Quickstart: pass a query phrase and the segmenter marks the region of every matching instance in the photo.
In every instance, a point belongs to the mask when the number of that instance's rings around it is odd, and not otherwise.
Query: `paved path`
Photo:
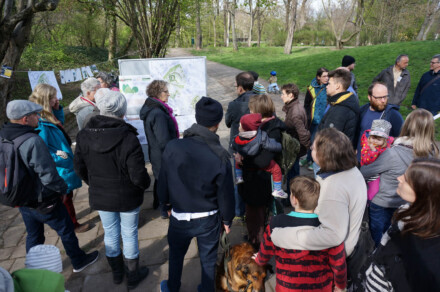
[[[105,253],[103,241],[103,232],[98,213],[89,208],[87,186],[84,186],[74,192],[74,202],[79,222],[92,224],[93,228],[87,232],[81,234],[77,234],[80,246],[87,251],[99,250],[100,258],[97,263],[89,267],[81,273],[72,274],[72,267],[59,238],[55,232],[46,225],[45,230],[46,244],[53,244],[60,248],[63,260],[63,274],[66,279],[66,288],[72,292],[80,291],[84,292],[113,291],[127,291],[125,281],[120,285],[113,285],[110,269],[105,258]],[[148,276],[134,291],[159,291],[159,282],[168,277],[168,249],[167,238],[168,220],[160,219],[159,210],[152,210],[152,187],[146,191],[144,202],[141,207],[139,225],[139,237],[140,259],[141,264],[149,266],[150,272]],[[0,266],[11,272],[24,267],[26,230],[22,218],[17,209],[0,206]],[[225,109],[230,101],[236,97],[234,76],[241,71],[213,62],[207,61],[208,89],[208,95],[220,101]],[[185,258],[181,292],[195,292],[199,283],[201,270],[197,250],[196,242],[194,239]],[[231,244],[243,242],[243,237],[246,233],[245,225],[233,223],[231,235]],[[226,148],[229,138],[229,131],[223,121],[218,133],[221,138],[222,143]],[[181,49],[172,49],[168,57],[189,56],[189,51]],[[276,105],[278,115],[284,116],[281,111],[282,103],[279,95],[271,95]],[[275,276],[271,275],[266,283],[266,291],[274,291],[275,283]],[[262,84],[267,87],[268,83],[261,79]],[[147,171],[152,174],[150,164]]]

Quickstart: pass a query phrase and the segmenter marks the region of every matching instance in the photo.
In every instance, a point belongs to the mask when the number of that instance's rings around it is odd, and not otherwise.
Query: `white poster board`
[[[125,117],[126,121],[135,127],[138,131],[138,138],[141,144],[147,144],[147,140],[145,134],[143,125],[143,121],[140,120],[139,115],[141,109],[147,97],[146,93],[146,89],[148,85],[152,80],[150,76],[146,75],[129,75],[127,76],[119,76],[119,84],[120,92],[123,93],[126,98],[127,102],[127,111]]]
[[[182,132],[190,127],[195,121],[195,105],[200,98],[207,95],[206,86],[207,81],[206,72],[206,57],[190,57],[186,58],[168,58],[138,59],[118,60],[120,76],[120,90],[126,97],[128,103],[130,98],[124,91],[124,87],[123,79],[133,79],[135,76],[139,78],[152,78],[149,80],[142,80],[137,83],[124,83],[130,86],[138,87],[138,95],[136,99],[141,99],[140,95],[145,94],[143,100],[145,101],[146,96],[145,92],[146,88],[151,81],[158,79],[167,81],[170,95],[168,103],[173,110],[179,126],[179,131]],[[130,111],[130,106],[128,104],[127,115],[134,111]]]
[[[55,75],[53,71],[29,71],[28,74],[32,90],[39,84],[41,83],[48,84],[56,88],[57,92],[57,97],[60,101],[62,98],[62,94],[57,82]]]

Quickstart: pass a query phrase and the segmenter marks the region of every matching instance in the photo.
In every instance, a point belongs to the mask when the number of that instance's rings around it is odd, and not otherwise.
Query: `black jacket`
[[[230,225],[234,216],[234,190],[232,174],[232,168],[230,162],[230,155],[220,144],[219,137],[214,133],[210,131],[207,128],[194,123],[192,127],[185,131],[183,139],[177,139],[170,141],[166,147],[162,157],[162,166],[158,182],[158,194],[161,203],[167,204],[171,204],[174,211],[182,213],[206,212],[219,209],[221,215],[225,224]]]
[[[126,123],[120,119],[99,115],[92,118],[84,129],[79,132],[76,139],[77,143],[74,158],[74,168],[77,173],[89,186],[89,199],[91,208],[97,210],[116,212],[124,212],[132,210],[141,205],[143,201],[144,190],[148,188],[150,184],[150,178],[146,169],[142,149],[137,137],[137,132],[134,127]]]
[[[229,103],[227,111],[225,115],[225,122],[227,127],[232,129],[230,131],[229,150],[232,154],[232,144],[233,140],[238,133],[239,123],[242,116],[249,113],[249,106],[248,108],[249,99],[255,94],[251,91],[247,91],[239,96],[234,100]]]
[[[160,172],[162,154],[166,145],[169,141],[178,137],[174,123],[167,110],[160,102],[153,98],[147,98],[140,112],[140,117],[144,122],[144,128],[147,140],[148,140],[148,152],[154,176],[157,180]]]
[[[352,143],[354,149],[356,149],[357,141],[357,132],[360,110],[359,104],[357,98],[350,92],[346,91],[327,98],[330,105],[330,107],[325,114],[318,127],[318,131],[327,128],[333,127],[347,135]],[[347,94],[351,95],[348,98],[344,99],[347,95]]]
[[[239,194],[242,196],[246,204],[254,206],[268,206],[272,198],[271,194],[272,190],[271,183],[271,174],[263,170],[275,157],[276,153],[271,152],[263,149],[256,157],[244,157],[242,166],[244,182],[237,186]],[[285,124],[279,118],[275,118],[268,121],[261,126],[261,130],[266,132],[270,138],[274,139],[280,143],[281,141],[281,131],[286,130]]]

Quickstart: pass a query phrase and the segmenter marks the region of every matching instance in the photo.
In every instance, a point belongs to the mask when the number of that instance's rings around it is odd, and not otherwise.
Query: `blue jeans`
[[[381,240],[383,233],[385,233],[391,224],[391,219],[394,213],[397,208],[387,208],[379,206],[371,202],[369,207],[369,211],[370,229],[372,237],[377,247]]]
[[[135,259],[139,257],[138,234],[138,224],[140,207],[127,212],[118,212],[98,211],[104,228],[104,240],[106,251],[106,257],[117,257],[120,253],[120,238],[122,234],[123,248],[123,254],[126,259]]]
[[[25,207],[20,207],[19,210],[21,212],[24,223],[26,227],[27,234],[26,243],[26,253],[33,247],[40,244],[44,244],[45,239],[44,232],[44,224],[48,224],[51,228],[55,230],[60,237],[66,252],[69,257],[74,268],[80,268],[83,263],[86,254],[80,249],[77,238],[74,231],[74,226],[64,205],[60,200],[53,210],[47,214],[42,214],[34,209]]]
[[[180,290],[184,258],[193,237],[197,237],[197,242],[202,270],[200,291],[209,292],[215,292],[215,270],[221,223],[219,213],[210,216],[197,219],[193,219],[189,221],[182,220],[182,221],[177,220],[174,216],[170,215],[170,222],[168,232],[169,254],[169,272],[168,287],[171,292],[176,292]]]
[[[235,216],[240,217],[244,216],[245,212],[245,203],[244,203],[242,198],[239,194],[238,192],[237,185],[234,184],[234,188],[235,206]],[[234,172],[236,170],[235,167],[235,159],[233,159]]]
[[[272,83],[268,86],[268,90],[266,91],[271,92],[272,92],[276,90],[277,91],[279,91],[280,90],[277,84],[278,83]]]

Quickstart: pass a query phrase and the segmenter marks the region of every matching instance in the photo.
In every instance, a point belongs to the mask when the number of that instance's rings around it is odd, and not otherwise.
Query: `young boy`
[[[262,116],[258,112],[253,114],[245,114],[240,120],[239,133],[232,142],[232,149],[238,152],[242,156],[255,156],[259,154],[261,150],[265,149],[271,152],[281,152],[282,148],[281,144],[275,140],[268,137],[267,133],[263,131],[259,128],[262,122]],[[272,193],[273,197],[287,198],[287,194],[282,189],[282,175],[281,168],[273,159],[268,166],[264,170],[272,174],[274,189]],[[236,184],[242,183],[244,182],[240,161],[236,161],[235,167],[236,179]]]
[[[347,283],[347,275],[345,259],[345,248],[343,243],[338,246],[324,250],[318,251],[297,250],[280,248],[273,243],[278,239],[271,237],[272,231],[277,228],[283,229],[284,228],[302,226],[306,225],[315,227],[320,225],[317,215],[313,213],[318,201],[320,186],[318,182],[312,178],[303,176],[299,176],[292,180],[290,186],[291,192],[290,201],[295,210],[288,214],[284,214],[273,217],[264,234],[263,240],[260,246],[260,250],[256,256],[255,260],[257,264],[264,265],[270,260],[272,256],[276,255],[276,291],[344,291]]]
[[[271,71],[270,73],[271,77],[268,80],[269,84],[267,92],[268,91],[270,93],[280,93],[280,90],[277,84],[277,75],[276,71]]]

